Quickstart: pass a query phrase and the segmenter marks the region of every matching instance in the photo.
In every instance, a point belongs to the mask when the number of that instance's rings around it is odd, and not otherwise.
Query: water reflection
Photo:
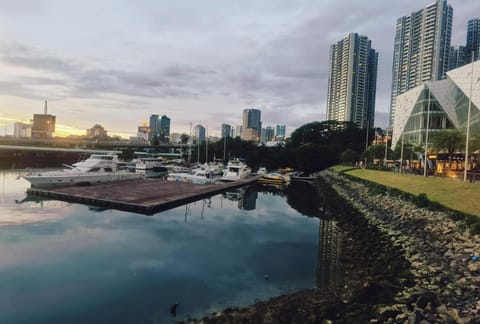
[[[334,292],[336,287],[340,284],[341,280],[340,262],[341,250],[341,244],[342,236],[336,221],[320,219],[319,226],[319,236],[318,253],[316,274],[317,282],[317,288],[324,292]]]
[[[318,219],[304,216],[292,207],[300,204],[295,196],[290,198],[282,189],[266,190],[260,186],[253,186],[228,195],[217,195],[147,217],[142,215],[50,200],[42,200],[24,195],[29,183],[17,178],[19,172],[0,172],[5,184],[2,188],[0,242],[0,323],[86,323],[91,322],[140,323],[151,319],[162,323],[171,321],[169,310],[172,304],[179,302],[176,320],[192,316],[199,317],[226,307],[246,305],[255,301],[306,288],[323,287],[334,278],[327,272],[335,269],[328,264],[338,261],[339,239],[334,240],[336,227]]]

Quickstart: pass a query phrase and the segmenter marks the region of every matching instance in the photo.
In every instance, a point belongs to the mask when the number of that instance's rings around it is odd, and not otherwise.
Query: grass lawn
[[[471,183],[445,178],[426,177],[415,175],[401,175],[397,173],[364,169],[351,169],[351,167],[335,166],[333,169],[339,172],[346,171],[344,173],[357,177],[417,195],[421,193],[425,193],[429,200],[437,202],[447,207],[473,215],[480,216],[480,183]]]

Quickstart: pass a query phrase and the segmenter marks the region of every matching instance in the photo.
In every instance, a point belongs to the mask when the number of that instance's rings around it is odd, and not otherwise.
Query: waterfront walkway
[[[464,182],[457,179],[433,177],[428,177],[409,175],[375,170],[336,166],[333,169],[339,172],[343,172],[349,175],[393,188],[416,195],[425,193],[429,200],[440,203],[442,205],[468,214],[480,216],[480,186],[478,182],[474,183]]]

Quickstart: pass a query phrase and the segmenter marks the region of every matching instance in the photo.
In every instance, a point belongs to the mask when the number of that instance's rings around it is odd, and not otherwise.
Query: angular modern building
[[[427,82],[397,97],[397,109],[393,126],[392,148],[403,139],[404,143],[408,143],[421,146],[425,144],[426,140],[427,128],[429,133],[429,139],[436,131],[447,129],[457,129],[466,130],[468,117],[468,107],[471,106],[470,123],[470,132],[471,136],[480,134],[480,60],[448,72],[447,79]]]
[[[361,128],[367,127],[367,123],[374,126],[374,119],[378,54],[375,50],[371,48],[371,41],[365,36],[358,35],[357,33],[350,33],[337,43],[332,45],[330,49],[328,90],[327,99],[327,120],[350,121],[355,123]]]
[[[390,126],[394,122],[396,111],[396,101],[398,96],[428,81],[440,80],[445,78],[445,74],[449,68],[449,63],[453,10],[446,0],[438,0],[420,10],[397,19],[394,47],[392,74],[391,106],[390,109]]]

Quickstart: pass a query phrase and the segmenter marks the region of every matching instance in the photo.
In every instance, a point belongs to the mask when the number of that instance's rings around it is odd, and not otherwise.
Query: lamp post
[[[430,106],[431,96],[430,89],[428,89],[428,95],[427,114],[426,134],[425,143],[424,163],[424,175],[426,178],[427,174],[427,162],[428,156],[427,158],[428,150],[428,144],[430,116]]]
[[[473,88],[473,82],[474,64],[474,60],[475,52],[472,52],[472,63],[471,61],[472,66],[471,70],[470,87],[470,92],[468,104],[467,122],[466,139],[465,149],[464,168],[464,182],[468,181],[467,180],[467,168],[468,164],[469,146],[470,125],[471,111],[472,98]]]
[[[399,170],[400,174],[404,173],[402,172],[403,166],[403,160],[404,144],[404,131],[402,132],[401,145],[400,162],[400,172]]]
[[[386,131],[385,144],[385,151],[384,162],[384,166],[388,165],[387,164],[387,159],[388,143],[388,127]]]
[[[369,121],[367,118],[366,123],[366,135],[365,152],[365,163],[364,167],[367,168],[367,155],[368,143],[369,127]]]

